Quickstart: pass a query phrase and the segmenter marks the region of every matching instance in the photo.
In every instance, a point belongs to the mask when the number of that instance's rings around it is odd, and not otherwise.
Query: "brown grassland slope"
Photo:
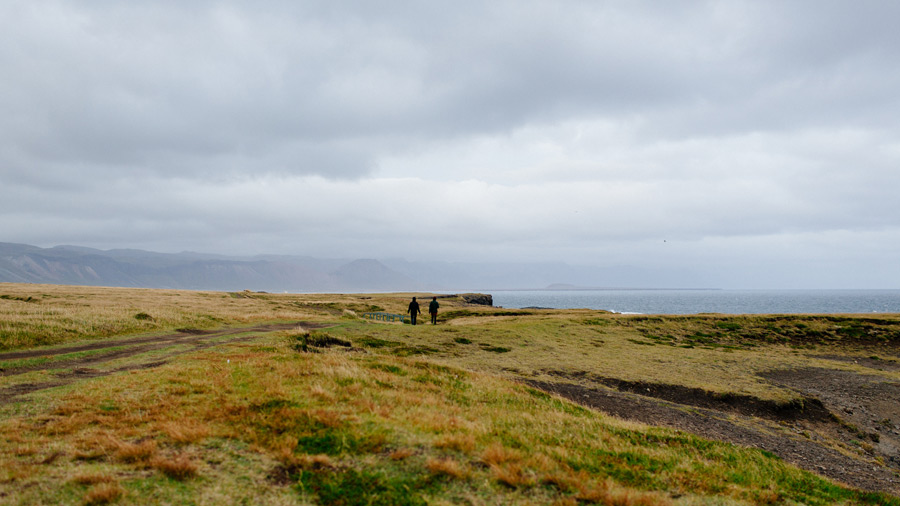
[[[900,504],[900,411],[900,317],[895,315],[629,316],[584,310],[510,310],[467,304],[462,297],[442,296],[439,324],[414,326],[363,319],[367,311],[403,312],[411,294],[321,295],[199,292],[13,284],[0,284],[0,504],[558,504],[677,505],[712,504]]]

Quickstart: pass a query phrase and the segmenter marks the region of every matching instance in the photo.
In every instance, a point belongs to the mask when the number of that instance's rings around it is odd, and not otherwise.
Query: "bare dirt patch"
[[[836,361],[861,365],[874,370],[887,371],[900,371],[900,361],[893,358],[881,358],[875,354],[867,357],[863,357],[844,355],[835,355],[820,355],[815,358],[821,358]]]
[[[176,333],[154,336],[145,336],[97,341],[80,345],[4,353],[0,353],[0,360],[19,360],[55,357],[68,354],[109,349],[111,351],[92,354],[84,357],[58,360],[50,360],[40,363],[0,369],[0,378],[42,370],[62,370],[50,381],[19,384],[0,389],[0,404],[7,403],[19,396],[41,390],[60,386],[84,379],[105,376],[120,372],[158,367],[169,362],[173,357],[223,344],[246,341],[258,338],[259,334],[302,327],[306,329],[323,328],[323,324],[307,322],[295,322],[244,327],[236,327],[217,330],[179,329]],[[152,360],[108,368],[101,367],[115,360],[138,357],[146,353],[177,347],[165,353],[152,355]]]
[[[686,386],[639,381],[628,381],[615,378],[591,375],[587,378],[592,382],[601,384],[621,392],[631,392],[642,396],[669,401],[673,403],[709,409],[725,413],[730,413],[761,418],[778,422],[788,421],[793,422],[802,420],[811,421],[829,420],[833,418],[830,413],[817,398],[805,396],[786,403],[780,403],[751,396],[731,393],[720,394]],[[589,375],[577,373],[573,374],[554,371],[547,371],[551,375],[564,377],[568,376],[584,378]]]
[[[772,382],[818,398],[841,419],[854,436],[850,443],[884,459],[888,465],[900,471],[900,383],[881,376],[857,373],[850,371],[815,368],[775,371],[766,374],[765,378]]]
[[[900,439],[900,386],[884,378],[830,369],[805,369],[789,371],[774,371],[765,375],[769,381],[796,390],[803,400],[785,405],[745,396],[721,395],[681,386],[622,381],[612,378],[585,378],[576,374],[580,384],[564,381],[556,382],[526,381],[529,385],[562,396],[586,406],[621,418],[688,431],[704,437],[766,450],[795,465],[853,487],[869,491],[877,491],[900,495],[900,462],[897,443]]]

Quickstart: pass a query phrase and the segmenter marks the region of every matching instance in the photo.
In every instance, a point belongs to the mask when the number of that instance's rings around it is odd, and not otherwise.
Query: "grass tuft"
[[[183,481],[191,478],[197,475],[198,469],[197,465],[187,457],[182,455],[169,458],[159,456],[152,459],[150,465],[161,472],[168,477],[179,481]]]
[[[447,458],[429,458],[426,463],[426,467],[430,473],[436,476],[445,476],[454,479],[465,479],[468,475],[468,471],[457,461],[449,457]]]
[[[473,435],[469,434],[445,434],[438,438],[434,443],[434,447],[441,449],[447,449],[465,453],[471,453],[475,447],[475,439]]]
[[[521,452],[504,447],[501,443],[493,443],[484,450],[481,455],[481,461],[486,464],[491,465],[498,465],[506,463],[519,461],[522,457]]]
[[[316,455],[303,455],[296,457],[295,464],[302,469],[331,469],[336,467],[336,466],[330,457],[324,454],[318,454]]]
[[[598,482],[586,478],[575,483],[578,490],[576,497],[579,501],[602,504],[612,506],[671,506],[672,502],[670,498],[655,492],[644,492],[620,487],[608,479]]]
[[[210,433],[210,429],[208,425],[191,420],[174,420],[164,422],[159,425],[159,430],[166,435],[176,443],[184,445],[185,444],[196,443],[208,437]]]
[[[400,448],[392,451],[389,456],[392,460],[399,461],[404,460],[410,457],[415,454],[414,450],[410,448]]]
[[[84,504],[89,505],[100,505],[113,503],[121,498],[124,494],[124,490],[116,483],[105,483],[107,482],[94,485],[89,489],[84,497]]]
[[[114,450],[114,457],[120,461],[130,463],[148,461],[157,453],[157,443],[152,440],[146,440],[139,443],[131,443],[115,440],[110,440]]]
[[[501,484],[512,488],[529,487],[535,484],[535,478],[522,465],[517,462],[510,462],[502,465],[490,465],[491,472],[494,479]]]

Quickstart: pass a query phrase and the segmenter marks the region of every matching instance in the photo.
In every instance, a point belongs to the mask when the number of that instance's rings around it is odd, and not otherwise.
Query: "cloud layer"
[[[0,7],[0,181],[5,191],[0,207],[0,240],[48,246],[65,242],[102,248],[133,247],[162,251],[197,250],[226,253],[276,253],[421,259],[559,260],[600,266],[627,265],[697,272],[721,287],[900,287],[900,207],[894,204],[900,184],[900,93],[900,70],[893,61],[900,48],[900,33],[892,26],[900,7],[886,2],[543,2],[340,2],[155,2],[11,2]]]

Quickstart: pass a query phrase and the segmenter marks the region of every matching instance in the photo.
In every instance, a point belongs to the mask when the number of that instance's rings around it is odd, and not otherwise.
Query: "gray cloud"
[[[900,7],[886,2],[544,2],[265,2],[258,4],[222,1],[133,3],[58,0],[54,2],[9,1],[0,6],[0,173],[5,196],[0,205],[0,240],[50,245],[66,242],[98,247],[137,247],[167,251],[185,249],[237,253],[281,252],[347,256],[470,257],[473,251],[499,258],[568,259],[600,265],[635,263],[668,267],[713,266],[750,285],[762,263],[770,270],[808,284],[818,272],[854,272],[862,284],[898,285],[900,272],[875,268],[900,243],[900,212],[893,203],[900,187],[898,129],[900,71],[894,63],[900,36],[893,26]]]

